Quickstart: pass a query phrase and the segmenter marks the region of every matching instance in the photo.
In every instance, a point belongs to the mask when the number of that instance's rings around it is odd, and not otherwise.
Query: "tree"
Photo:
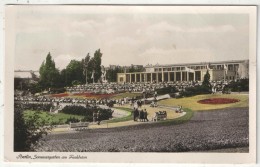
[[[47,56],[45,61],[42,64],[39,70],[40,76],[40,84],[41,84],[43,88],[46,88],[59,87],[60,85],[59,79],[60,80],[59,70],[55,68],[55,63],[51,56],[50,51]]]
[[[89,65],[90,61],[90,57],[89,52],[86,57],[83,59],[82,60],[83,68],[83,72],[85,79],[85,80],[86,85],[89,81],[89,79],[91,75],[90,66]]]
[[[44,136],[42,135],[47,135],[47,131],[51,130],[52,126],[46,127],[45,125],[47,124],[46,120],[51,121],[49,119],[43,120],[38,118],[40,117],[38,112],[36,112],[25,120],[23,114],[23,106],[21,105],[16,105],[14,109],[14,151],[20,151],[18,152],[25,151],[33,151],[34,146],[36,145],[39,140]]]
[[[145,68],[141,66],[134,67],[134,65],[130,65],[132,66],[128,69],[128,72],[141,72],[145,71]]]
[[[117,73],[123,73],[124,71],[124,69],[119,66],[118,66],[113,69],[111,69],[107,70],[107,78],[108,82],[117,82]]]
[[[208,69],[205,75],[204,74],[204,79],[202,85],[210,89],[211,89],[210,79],[210,75]]]
[[[92,72],[94,72],[94,82],[97,82],[100,78],[102,74],[101,67],[102,54],[100,50],[101,49],[99,49],[95,51],[94,55],[95,56],[91,58],[89,62],[89,67],[92,75]],[[92,81],[93,83],[93,80]]]
[[[68,85],[72,85],[73,83],[71,82],[74,82],[74,84],[76,80],[78,84],[83,83],[84,83],[85,79],[84,75],[83,74],[83,65],[82,61],[73,60],[72,59],[68,65],[67,65],[66,69],[65,73],[66,72],[67,81],[66,81]]]

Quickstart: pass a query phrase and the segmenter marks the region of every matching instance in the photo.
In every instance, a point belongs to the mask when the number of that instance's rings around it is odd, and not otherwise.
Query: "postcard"
[[[257,11],[256,6],[195,6],[139,5],[5,5],[5,64],[4,153],[4,160],[10,162],[48,162],[147,163],[223,163],[227,164],[256,163],[256,15]]]

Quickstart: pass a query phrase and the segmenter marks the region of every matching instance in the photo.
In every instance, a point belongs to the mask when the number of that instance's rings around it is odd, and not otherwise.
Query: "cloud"
[[[186,49],[178,49],[172,48],[168,49],[154,48],[150,48],[142,53],[138,56],[140,61],[144,63],[157,64],[157,63],[161,64],[165,64],[184,63],[194,63],[203,61],[204,62],[210,62],[215,55],[209,50],[203,49],[194,48]]]
[[[213,26],[209,26],[195,27],[197,28],[191,27],[174,25],[164,21],[164,22],[157,23],[152,25],[148,27],[147,28],[146,32],[149,34],[151,34],[161,32],[173,32],[190,33],[219,33],[234,32],[236,29],[231,25],[225,25]]]
[[[74,57],[68,54],[62,54],[60,55],[59,55],[56,57],[54,59],[56,67],[58,67],[60,70],[66,68],[66,67],[73,58]]]
[[[68,63],[73,59],[81,60],[89,51],[92,57],[94,51],[100,48],[103,55],[102,61],[103,65],[115,64],[122,65],[156,63],[165,64],[206,61],[210,61],[248,58],[248,41],[249,35],[248,20],[244,20],[238,15],[227,15],[221,16],[217,14],[204,14],[203,16],[194,14],[184,16],[180,14],[175,15],[150,13],[148,14],[134,13],[130,10],[123,14],[115,7],[110,11],[104,7],[100,8],[92,7],[78,7],[74,6],[71,8],[55,8],[51,7],[47,10],[36,7],[31,11],[25,10],[20,12],[16,24],[16,35],[20,37],[16,39],[16,67],[21,67],[36,68],[44,59],[49,51],[50,51],[59,69],[65,68]],[[32,59],[35,63],[28,62],[27,59]],[[105,9],[106,14],[101,10],[96,9]],[[212,16],[217,19],[210,19]]]

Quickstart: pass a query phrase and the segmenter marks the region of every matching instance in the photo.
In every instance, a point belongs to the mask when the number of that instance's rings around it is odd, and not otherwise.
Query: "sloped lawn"
[[[158,102],[159,105],[172,106],[176,106],[180,105],[184,107],[182,108],[189,108],[194,111],[203,110],[210,110],[226,108],[231,107],[248,107],[249,105],[249,99],[248,95],[243,95],[235,94],[237,95],[227,94],[224,95],[220,94],[211,94],[207,95],[199,95],[191,97],[186,97],[177,99],[173,98],[164,100]],[[220,104],[216,105],[208,104],[202,104],[198,103],[198,101],[206,99],[210,99],[211,98],[223,98],[238,99],[239,101],[239,102],[227,104]]]

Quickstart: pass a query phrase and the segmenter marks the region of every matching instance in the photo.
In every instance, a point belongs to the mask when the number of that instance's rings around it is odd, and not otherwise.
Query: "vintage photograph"
[[[251,139],[255,145],[254,131],[249,131],[256,126],[250,124],[250,116],[255,117],[255,106],[249,108],[252,93],[255,88],[255,71],[251,71],[251,65],[256,63],[252,49],[250,40],[255,39],[252,33],[256,27],[252,27],[252,15],[249,10],[257,11],[255,7],[197,7],[153,6],[58,5],[11,5],[6,7],[6,27],[12,25],[10,39],[12,47],[13,65],[9,71],[13,72],[11,88],[12,108],[11,123],[14,129],[9,129],[12,139],[11,147],[13,152],[78,152],[83,153],[100,152],[173,153],[250,153]]]

